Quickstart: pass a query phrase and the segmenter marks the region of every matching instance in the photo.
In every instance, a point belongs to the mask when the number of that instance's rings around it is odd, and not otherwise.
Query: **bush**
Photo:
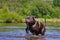
[[[52,6],[53,4],[52,5],[46,2],[44,2],[41,0],[3,0],[5,1],[1,0],[0,0],[0,4],[3,6],[0,6],[1,7],[0,10],[0,20],[4,20],[4,21],[9,23],[12,22],[17,22],[15,23],[19,22],[23,22],[23,21],[22,18],[23,20],[26,16],[30,15],[35,16],[38,18],[44,18],[42,17],[51,18],[60,18],[60,14],[59,16],[60,12],[59,10],[59,12]]]

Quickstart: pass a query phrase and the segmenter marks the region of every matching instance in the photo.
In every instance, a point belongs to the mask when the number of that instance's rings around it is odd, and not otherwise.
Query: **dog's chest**
[[[35,30],[39,31],[40,27],[41,24],[38,22],[37,22],[32,26],[33,28],[33,30]]]

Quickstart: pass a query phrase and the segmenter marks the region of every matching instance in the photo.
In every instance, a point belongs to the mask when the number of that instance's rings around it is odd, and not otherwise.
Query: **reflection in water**
[[[47,31],[46,30],[46,35],[43,37],[39,36],[35,36],[31,34],[31,33],[27,35],[25,31],[25,27],[13,26],[9,26],[5,27],[0,27],[0,40],[60,40],[60,26],[59,28],[57,27],[58,28],[54,27],[46,27]]]

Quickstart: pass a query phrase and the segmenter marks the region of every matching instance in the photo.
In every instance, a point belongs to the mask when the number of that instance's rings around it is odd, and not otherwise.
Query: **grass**
[[[0,23],[0,26],[25,26],[27,24],[23,23]]]
[[[59,19],[53,18],[55,19],[46,19],[46,26],[60,26],[60,19]],[[40,19],[35,19],[38,21],[44,23],[45,19],[39,18]]]

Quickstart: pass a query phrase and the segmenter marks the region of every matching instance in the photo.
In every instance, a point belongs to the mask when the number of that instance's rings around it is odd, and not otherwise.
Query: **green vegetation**
[[[49,4],[51,3],[44,2],[41,0],[0,0],[0,23],[18,23],[23,22],[23,20],[26,16],[31,15],[32,16],[36,16],[38,18],[45,18],[43,17],[50,18],[60,18],[60,13],[59,9],[60,11],[60,7],[55,7],[54,4]]]
[[[59,6],[60,8],[60,0],[53,0],[54,6]]]

